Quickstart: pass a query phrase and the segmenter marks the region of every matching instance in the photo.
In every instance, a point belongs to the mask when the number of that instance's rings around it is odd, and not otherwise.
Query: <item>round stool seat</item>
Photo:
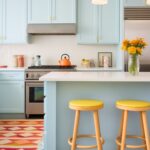
[[[84,110],[82,111],[97,110],[103,108],[103,104],[104,105],[102,101],[101,100],[89,99],[80,99],[76,100],[71,100],[69,103],[69,108],[76,110]]]
[[[118,100],[116,103],[116,107],[120,109],[134,111],[141,111],[150,110],[150,102],[145,101],[141,100],[143,101],[139,100]]]

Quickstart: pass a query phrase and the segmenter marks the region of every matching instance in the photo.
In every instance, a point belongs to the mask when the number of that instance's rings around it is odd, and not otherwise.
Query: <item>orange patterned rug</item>
[[[15,120],[0,120],[0,150],[36,150],[38,149],[38,145],[42,138],[43,134],[43,120],[41,119],[21,119],[22,120],[19,119]]]

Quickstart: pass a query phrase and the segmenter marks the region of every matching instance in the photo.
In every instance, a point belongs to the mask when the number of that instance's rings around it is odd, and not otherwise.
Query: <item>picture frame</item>
[[[112,52],[98,52],[98,65],[99,67],[112,67]],[[104,61],[106,61],[104,62]],[[107,59],[106,58],[107,58]],[[104,60],[105,59],[105,60]]]

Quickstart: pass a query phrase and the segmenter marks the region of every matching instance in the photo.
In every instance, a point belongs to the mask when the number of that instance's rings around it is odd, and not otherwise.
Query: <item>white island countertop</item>
[[[138,75],[134,76],[130,74],[127,72],[51,72],[47,74],[39,78],[41,79],[38,80],[45,81],[81,81],[86,82],[90,81],[103,82],[150,82],[150,72],[140,72]]]

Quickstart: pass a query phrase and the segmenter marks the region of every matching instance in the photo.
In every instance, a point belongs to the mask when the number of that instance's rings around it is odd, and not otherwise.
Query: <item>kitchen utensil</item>
[[[33,56],[32,59],[31,66],[35,66],[35,58]]]
[[[41,56],[40,55],[36,55],[35,66],[41,66]]]
[[[0,65],[0,68],[7,68],[9,66],[5,65]]]
[[[62,54],[61,56],[61,60],[59,60],[59,65],[62,66],[71,66],[70,56],[67,54]]]

